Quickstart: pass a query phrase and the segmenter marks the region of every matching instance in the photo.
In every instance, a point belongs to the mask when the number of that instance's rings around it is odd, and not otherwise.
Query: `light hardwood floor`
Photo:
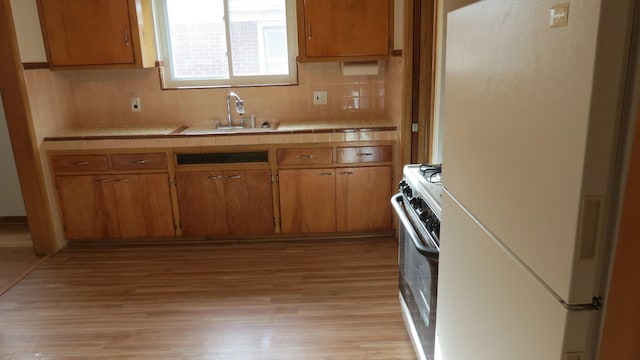
[[[0,296],[9,289],[44,258],[35,256],[28,226],[21,224],[0,224]]]
[[[347,359],[416,359],[405,330],[398,301],[397,244],[392,238],[373,239],[234,243],[202,245],[127,247],[73,247],[48,259],[0,299],[0,359],[40,358],[57,359]]]

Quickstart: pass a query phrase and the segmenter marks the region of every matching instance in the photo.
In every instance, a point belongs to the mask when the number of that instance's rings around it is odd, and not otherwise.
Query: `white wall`
[[[47,62],[46,57],[36,4],[36,0],[10,0],[15,26],[21,60],[23,63],[38,62]]]
[[[0,217],[9,216],[25,216],[26,214],[13,155],[10,142],[3,105],[0,96],[0,186]]]

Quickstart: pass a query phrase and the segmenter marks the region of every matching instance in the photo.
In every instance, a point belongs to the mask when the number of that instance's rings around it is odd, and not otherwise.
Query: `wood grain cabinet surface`
[[[278,165],[308,165],[331,164],[333,160],[333,149],[329,147],[324,147],[320,148],[299,148],[277,149],[277,159]]]
[[[108,161],[108,155],[104,154],[80,154],[76,155],[70,154],[72,155],[55,155],[51,157],[53,170],[57,172],[70,171],[74,172],[89,171],[103,171],[107,170],[109,166]]]
[[[207,236],[271,234],[275,232],[272,193],[272,182],[269,170],[226,170],[224,171],[196,171],[180,172],[176,174],[177,189],[182,233],[185,236]]]
[[[392,180],[391,166],[338,168],[320,169],[283,169],[279,171],[281,220],[283,233],[363,232],[391,229],[391,213],[389,200],[391,196]]]
[[[69,239],[105,239],[128,238],[170,237],[175,235],[168,176],[167,174],[135,174],[107,175],[80,175],[56,176],[56,182],[66,234]]]
[[[392,173],[391,166],[381,166],[379,167],[364,167],[342,168],[336,170],[336,204],[337,232],[374,231],[391,230],[391,210],[390,203],[392,184]]]
[[[335,185],[335,169],[284,169],[279,171],[281,225],[283,233],[313,233],[336,232]]]
[[[335,61],[380,59],[389,55],[392,29],[392,2],[388,0],[297,0],[299,52],[299,61]]]
[[[152,67],[155,60],[155,41],[151,16],[151,0],[37,0],[43,38],[49,62],[52,67],[80,67],[84,66],[103,67],[107,66]]]
[[[111,155],[112,167],[115,170],[129,170],[152,169],[166,169],[168,165],[167,161],[167,157],[165,153],[143,153],[139,154],[115,154]]]
[[[337,163],[358,163],[381,162],[392,162],[392,147],[389,145],[383,145],[379,146],[371,146],[349,147],[337,147]]]

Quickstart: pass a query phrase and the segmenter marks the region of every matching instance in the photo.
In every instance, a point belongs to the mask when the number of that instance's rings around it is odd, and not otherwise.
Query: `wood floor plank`
[[[403,323],[398,300],[397,244],[392,238],[274,242],[240,242],[205,245],[86,248],[73,247],[51,257],[0,299],[0,358],[15,359],[37,356],[58,359],[308,359],[416,359]]]
[[[3,294],[36,266],[44,257],[36,256],[34,251],[30,233],[27,224],[22,224],[0,223],[0,297]]]

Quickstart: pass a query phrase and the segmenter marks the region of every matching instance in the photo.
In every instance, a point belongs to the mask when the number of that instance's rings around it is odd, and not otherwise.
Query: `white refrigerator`
[[[436,329],[436,360],[594,360],[601,312],[595,305],[603,295],[608,245],[611,241],[611,196],[631,22],[634,1],[578,0],[561,2],[546,0],[484,0],[465,2],[470,4],[449,13],[447,21],[443,125],[443,185],[441,242]]]

